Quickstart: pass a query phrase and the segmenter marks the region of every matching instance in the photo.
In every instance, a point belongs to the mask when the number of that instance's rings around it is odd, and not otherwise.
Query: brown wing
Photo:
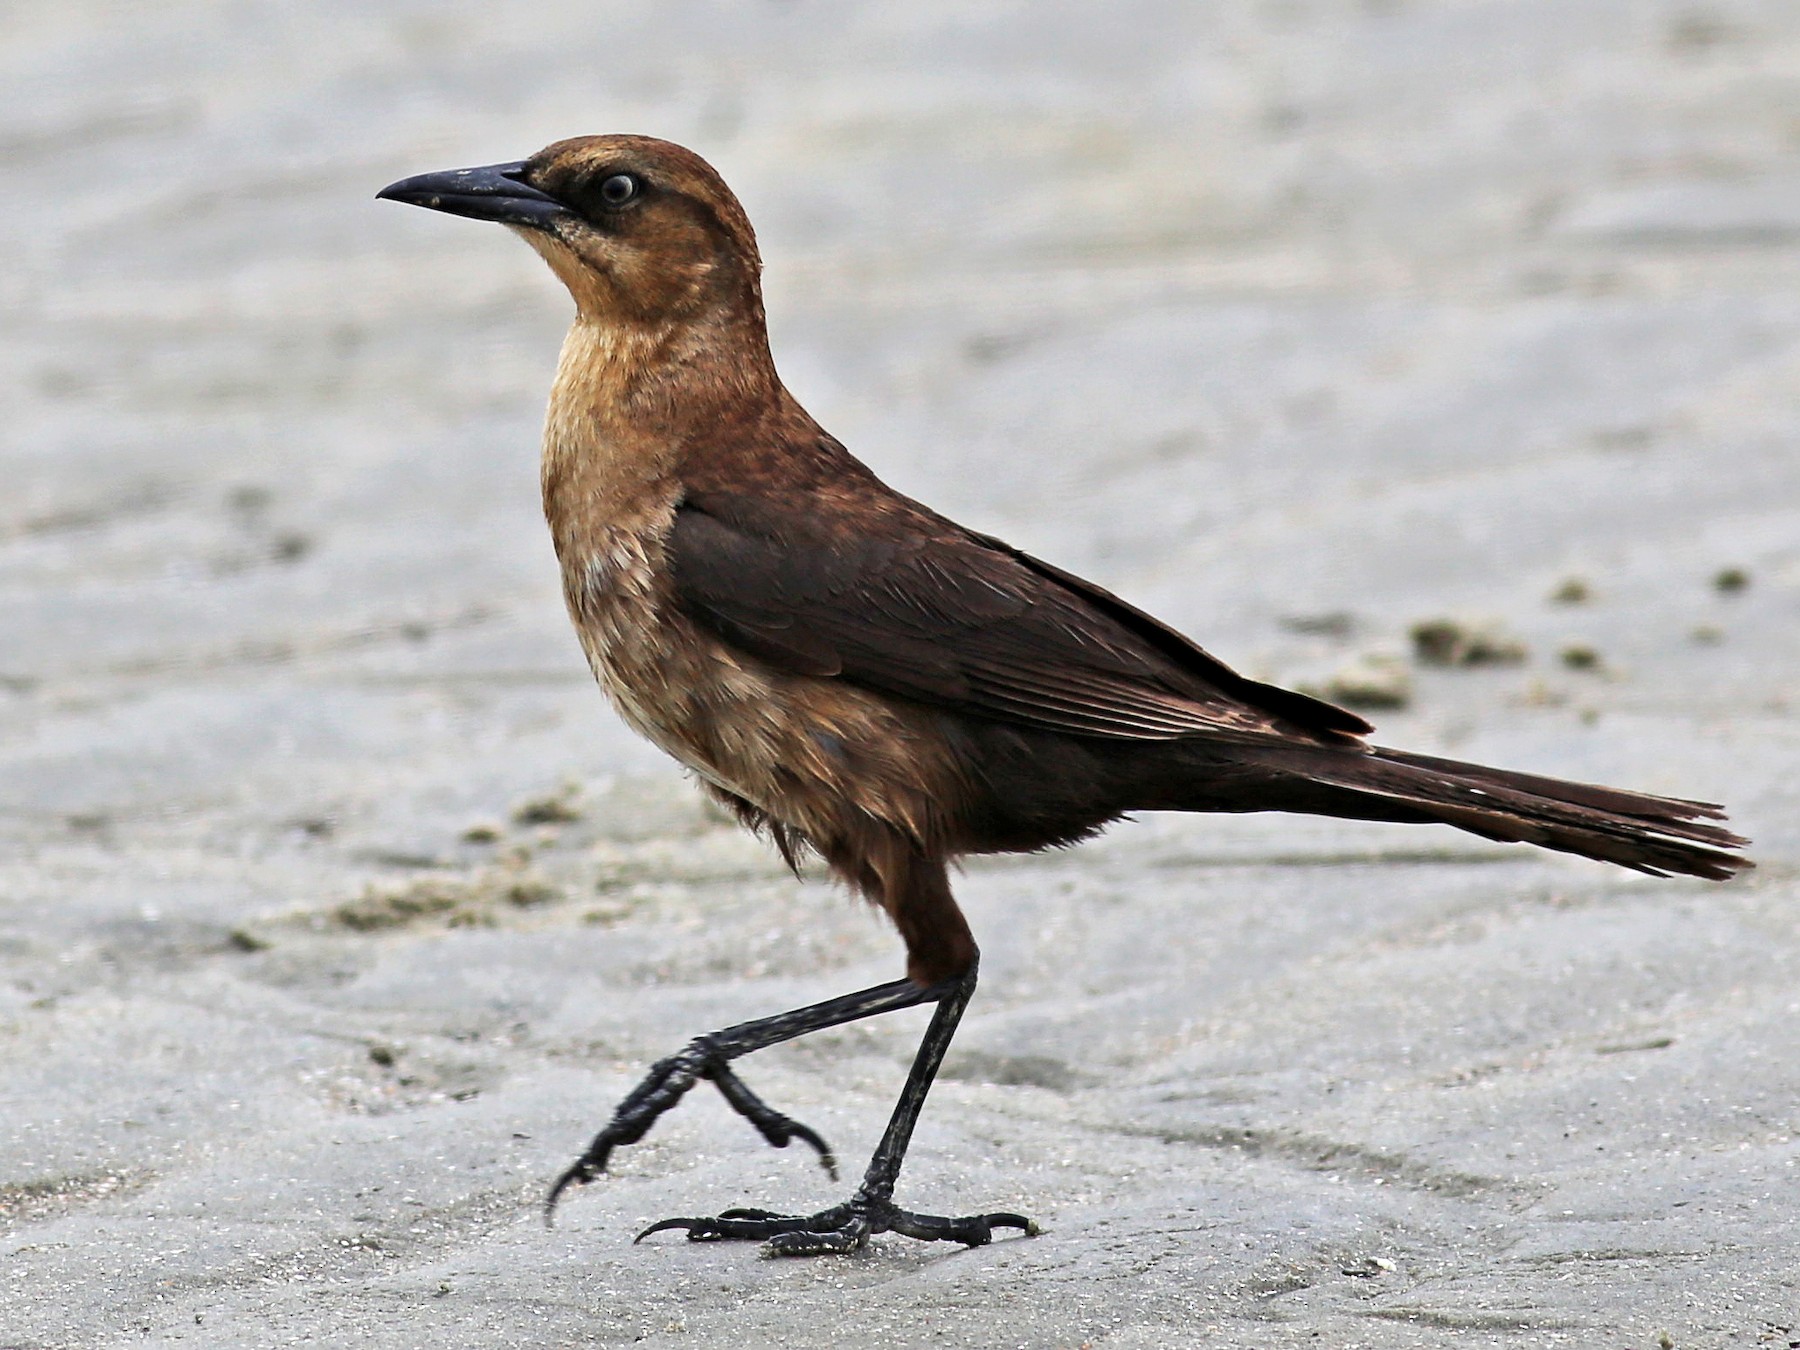
[[[1341,740],[1371,729],[1360,718],[1328,704],[1241,677],[1180,635],[1098,587],[895,498],[895,509],[851,517],[768,496],[710,492],[691,495],[678,511],[668,546],[678,598],[689,613],[732,645],[786,671],[845,680],[873,690],[979,717],[1092,736],[1147,740],[1226,732]]]

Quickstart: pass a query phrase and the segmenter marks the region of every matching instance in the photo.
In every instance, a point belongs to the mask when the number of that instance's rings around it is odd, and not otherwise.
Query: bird
[[[1373,821],[1447,824],[1494,841],[1525,842],[1654,874],[1724,879],[1751,865],[1720,807],[1383,748],[1359,714],[1240,674],[1175,630],[1097,584],[952,521],[889,487],[805,412],[779,379],[768,341],[757,241],[743,207],[715,169],[693,150],[651,136],[597,135],[560,140],[521,161],[415,175],[382,188],[378,197],[512,228],[570,292],[576,310],[552,382],[542,441],[541,490],[568,611],[591,670],[625,722],[677,760],[744,825],[766,837],[795,871],[809,854],[888,916],[906,948],[905,974],[885,984],[705,1033],[656,1063],[547,1194],[545,1216],[704,1081],[777,1148],[800,1140],[836,1178],[836,1156],[818,1133],[766,1103],[732,1067],[746,1054],[811,1032],[913,1006],[934,1008],[890,1120],[854,1192],[813,1215],[750,1208],[662,1220],[637,1235],[678,1230],[694,1241],[757,1240],[771,1256],[853,1252],[879,1233],[981,1246],[999,1232],[1039,1230],[1019,1213],[940,1215],[902,1209],[893,1196],[918,1116],[977,983],[980,951],[948,879],[959,858],[1070,846],[1134,811],[1291,812]]]

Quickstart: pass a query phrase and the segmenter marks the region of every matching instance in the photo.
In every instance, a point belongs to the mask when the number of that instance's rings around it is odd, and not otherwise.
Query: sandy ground
[[[81,3],[13,0],[0,21],[0,961],[0,1346],[713,1346],[1736,1347],[1800,1345],[1800,50],[1792,0],[1239,0],[1211,5]],[[403,173],[517,157],[562,134],[645,130],[693,143],[722,167],[761,228],[778,360],[804,403],[900,488],[1125,592],[1251,673],[1320,687],[1411,682],[1406,706],[1374,713],[1387,743],[1728,802],[1763,866],[1732,886],[1647,879],[1438,831],[1285,819],[1144,819],[1072,854],[972,866],[960,886],[985,948],[984,985],[923,1123],[901,1195],[923,1209],[1023,1209],[1047,1231],[972,1252],[884,1237],[854,1258],[771,1264],[747,1248],[627,1241],[644,1221],[743,1203],[816,1208],[840,1197],[819,1171],[698,1095],[544,1230],[536,1202],[649,1061],[702,1030],[894,976],[898,941],[820,879],[798,886],[608,712],[568,635],[536,502],[535,429],[568,302],[534,257],[503,232],[371,200]],[[873,1145],[921,1024],[918,1013],[818,1036],[745,1062],[747,1079],[858,1159]],[[1525,661],[1443,669],[1412,660],[1408,629],[1440,614],[1501,626]]]

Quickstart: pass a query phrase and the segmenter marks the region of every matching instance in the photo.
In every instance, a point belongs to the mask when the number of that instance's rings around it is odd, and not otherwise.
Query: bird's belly
[[[908,713],[842,682],[787,674],[734,651],[687,616],[657,584],[654,569],[612,566],[602,587],[589,580],[570,590],[570,606],[586,656],[602,688],[629,726],[709,782],[819,841],[838,836],[855,820],[878,819],[919,837],[932,833],[951,787],[949,770],[936,737],[924,735]]]
[[[758,802],[757,764],[768,757],[766,721],[771,692],[748,672],[721,658],[716,643],[658,600],[649,588],[629,586],[596,595],[591,587],[575,619],[578,633],[591,670],[624,721],[635,731],[715,785]]]

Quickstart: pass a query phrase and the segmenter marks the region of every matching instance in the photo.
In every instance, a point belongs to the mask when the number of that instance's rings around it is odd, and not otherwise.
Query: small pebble
[[[1504,631],[1497,622],[1439,618],[1416,623],[1410,631],[1416,657],[1424,664],[1442,666],[1468,666],[1523,663],[1528,654],[1525,644]]]
[[[577,790],[570,786],[555,794],[522,802],[513,812],[513,821],[522,825],[564,824],[580,820],[582,814],[574,802]]]
[[[1582,577],[1569,577],[1560,582],[1549,596],[1550,601],[1555,604],[1572,605],[1585,603],[1592,598],[1591,587]]]
[[[1404,662],[1391,655],[1373,653],[1360,656],[1335,672],[1320,686],[1302,691],[1348,708],[1368,710],[1394,709],[1406,707],[1412,696],[1411,675]]]
[[[1316,614],[1301,614],[1285,616],[1278,620],[1280,627],[1289,632],[1305,635],[1343,639],[1353,635],[1356,625],[1355,616],[1343,611],[1334,611]]]
[[[1560,656],[1562,664],[1570,670],[1590,671],[1597,670],[1601,664],[1601,658],[1596,649],[1584,644],[1572,644],[1562,649]]]

